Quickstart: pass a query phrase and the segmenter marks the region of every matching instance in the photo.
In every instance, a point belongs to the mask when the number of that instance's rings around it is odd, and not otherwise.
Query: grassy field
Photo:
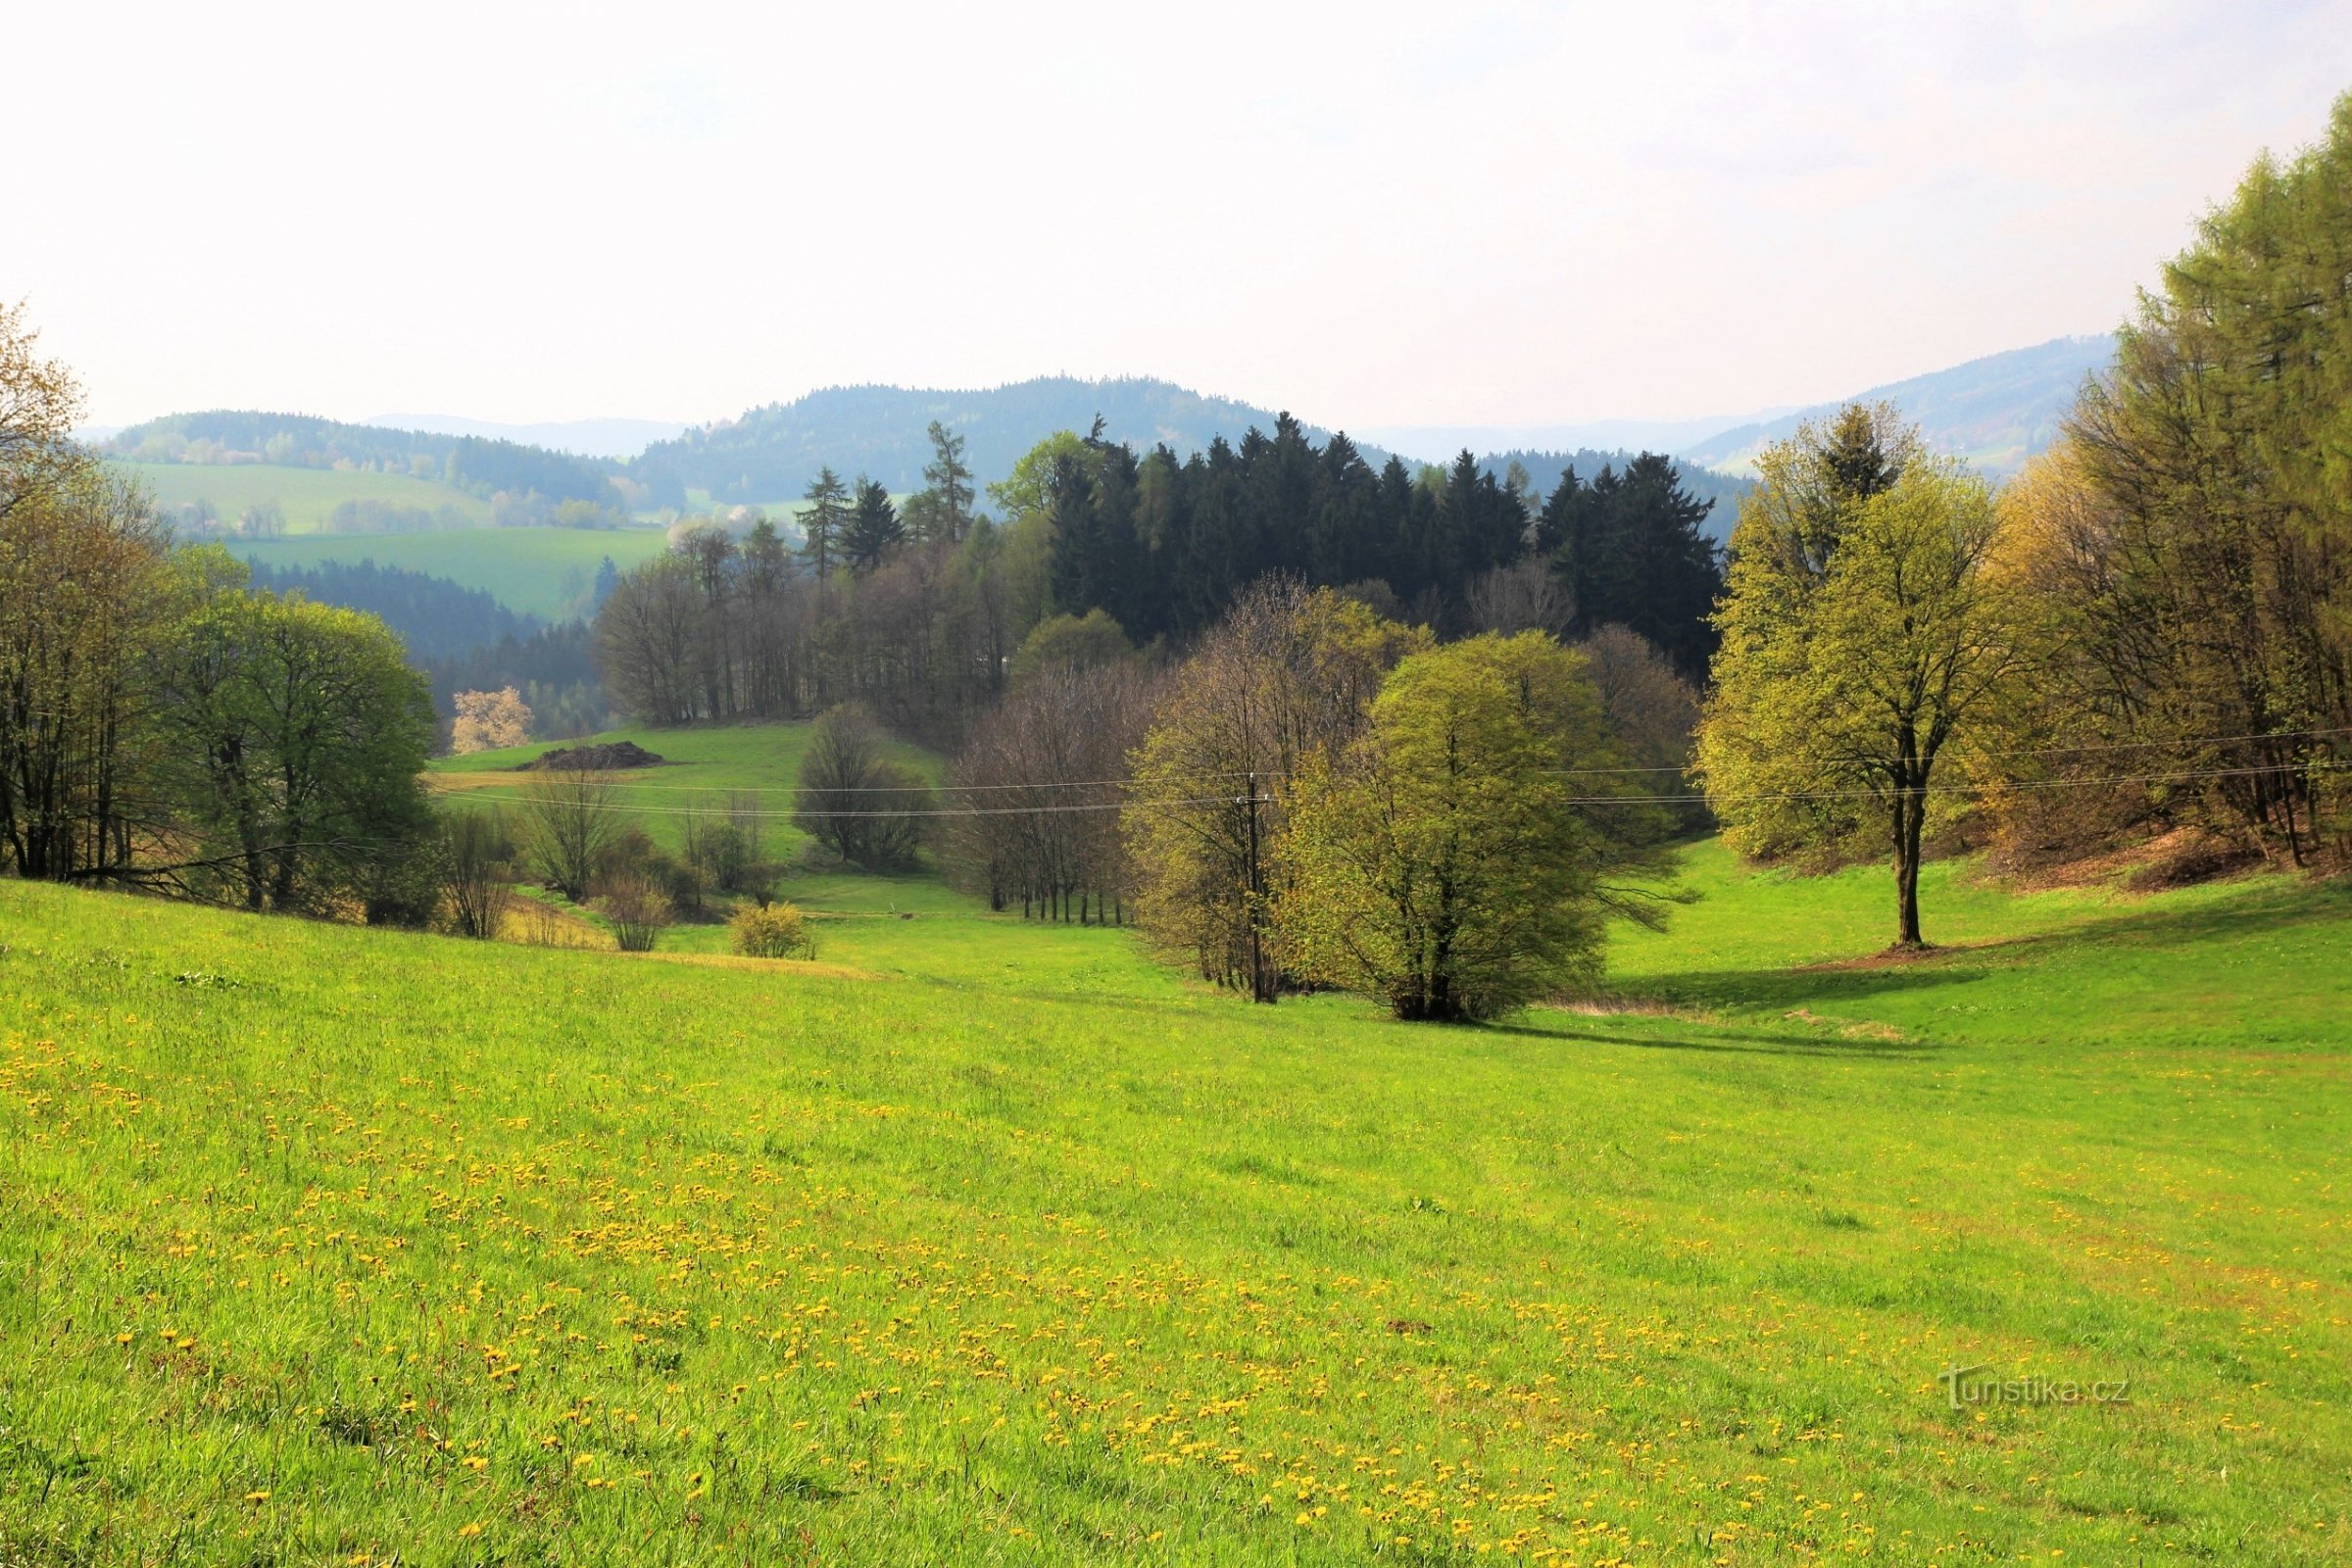
[[[631,820],[663,848],[675,851],[682,846],[684,821],[689,814],[722,809],[744,791],[755,795],[761,817],[761,854],[769,858],[790,859],[808,844],[808,837],[790,823],[793,796],[811,727],[806,722],[678,729],[627,728],[603,733],[586,742],[550,742],[436,760],[427,778],[448,806],[496,803],[510,810],[519,804],[535,775],[514,769],[560,745],[632,742],[664,759],[661,767],[613,771],[606,776]],[[941,771],[938,759],[911,747],[894,744],[889,750],[899,760],[937,780]],[[935,883],[923,882],[936,895],[945,896]]]
[[[209,501],[223,519],[234,520],[249,504],[274,503],[282,510],[288,530],[299,535],[326,531],[333,509],[344,502],[373,501],[434,513],[445,504],[472,523],[487,526],[491,514],[489,502],[449,486],[401,474],[255,465],[210,466],[116,462],[113,466],[133,476],[167,507]]]
[[[913,916],[829,919],[819,965],[521,950],[0,884],[0,1561],[43,1562],[1430,1562],[2340,1563],[2352,1559],[2351,897],[2271,878],[2131,901],[2082,891],[2013,899],[1936,866],[1926,908],[1944,955],[1899,967],[1869,962],[1888,924],[1886,876],[1752,877],[1708,845],[1686,859],[1700,902],[1614,950],[1611,1005],[1473,1030],[1395,1025],[1339,997],[1254,1008],[1152,965],[1126,932],[1023,927],[930,886]],[[1980,1363],[1986,1377],[2129,1384],[2128,1401],[1952,1403],[1938,1373]]]
[[[484,528],[408,534],[318,535],[233,545],[239,555],[276,566],[309,566],[328,560],[352,563],[367,561],[451,578],[466,586],[486,591],[513,610],[553,620],[580,612],[601,559],[609,554],[621,570],[663,552],[666,534],[659,528],[588,530],[547,527]]]

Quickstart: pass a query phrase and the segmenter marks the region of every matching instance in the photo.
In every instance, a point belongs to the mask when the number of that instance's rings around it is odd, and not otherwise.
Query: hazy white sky
[[[1824,399],[1999,349],[2109,326],[2257,152],[2310,141],[2352,77],[2352,0],[2132,0],[2076,6],[1653,0],[1638,4],[366,4],[108,6],[26,0],[0,22],[17,151],[0,205],[0,297],[27,298],[48,349],[78,367],[103,423],[197,407],[263,407],[357,417],[402,408],[517,420],[622,415],[708,419],[837,381],[980,386],[1045,372],[1150,373],[1350,427],[1696,415]]]

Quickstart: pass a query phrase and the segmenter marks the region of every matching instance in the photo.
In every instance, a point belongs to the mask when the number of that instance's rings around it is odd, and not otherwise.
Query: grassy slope
[[[403,474],[294,467],[264,465],[205,466],[117,462],[116,467],[136,477],[162,504],[172,506],[209,500],[224,519],[234,519],[248,504],[273,502],[282,509],[289,531],[300,534],[324,531],[334,508],[345,501],[375,501],[432,512],[447,504],[470,521],[486,526],[490,516],[489,502],[448,486]]]
[[[429,778],[450,804],[495,802],[511,811],[522,801],[535,775],[514,769],[560,745],[632,742],[664,759],[661,767],[611,772],[606,778],[632,820],[660,845],[674,851],[681,845],[683,819],[691,812],[723,809],[740,792],[753,792],[763,816],[761,855],[775,858],[789,858],[806,845],[808,837],[790,823],[792,797],[812,726],[805,722],[677,729],[635,727],[605,732],[585,742],[550,742],[436,760]],[[938,759],[909,746],[893,745],[894,756],[936,779],[940,771]],[[934,880],[882,879],[906,885],[906,898],[928,900],[945,895]],[[874,880],[848,878],[849,885]]]
[[[2346,897],[2259,882],[2123,905],[2076,894],[2010,903],[1938,871],[1928,908],[1940,936],[1982,944],[1917,966],[1788,970],[1883,941],[1884,878],[1748,879],[1702,846],[1679,932],[1621,945],[1618,986],[1676,1012],[1539,1015],[1483,1032],[1398,1027],[1341,998],[1253,1009],[1152,969],[1122,932],[1033,929],[957,909],[829,925],[826,958],[890,975],[851,981],[762,966],[495,949],[0,884],[0,1537],[24,1559],[528,1561],[1335,1561],[1543,1549],[1569,1561],[1990,1560],[2337,1562],[2352,1554],[2348,1157]],[[2012,1376],[2133,1380],[2130,1406],[1949,1409],[1936,1372],[1978,1360]]]
[[[588,530],[545,527],[483,529],[370,535],[316,535],[233,546],[239,555],[274,565],[312,565],[330,560],[354,563],[365,561],[449,577],[466,586],[485,590],[512,609],[552,620],[578,612],[601,559],[609,554],[622,570],[664,550],[665,534],[660,529]]]

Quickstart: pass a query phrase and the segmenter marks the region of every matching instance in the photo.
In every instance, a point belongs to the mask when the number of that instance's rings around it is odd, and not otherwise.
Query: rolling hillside
[[[510,610],[552,622],[585,613],[600,561],[609,555],[622,570],[666,549],[666,534],[659,528],[598,530],[550,527],[484,528],[375,535],[309,535],[272,541],[233,542],[232,549],[248,560],[275,566],[310,566],[332,561],[355,564],[368,561],[448,578],[463,586],[487,592]]]
[[[0,881],[0,1143],[11,1200],[2,1208],[0,1540],[21,1562],[736,1563],[1987,1562],[2341,1562],[2352,1513],[2352,1273],[2347,1272],[2345,899],[2276,878],[2131,901],[2080,891],[2012,899],[1938,865],[1929,893],[1954,950],[1897,969],[1858,962],[1884,926],[1884,871],[1808,881],[1744,874],[1706,845],[1684,867],[1705,901],[1619,948],[1615,1002],[1477,1030],[1396,1024],[1340,996],[1254,1007],[1151,963],[1128,931],[1026,926],[945,894],[903,918],[847,910],[821,922],[816,963],[512,948]],[[1959,1402],[1943,1372],[2082,1389],[2076,1402]]]
[[[219,519],[233,524],[249,506],[275,506],[281,511],[288,534],[303,535],[329,532],[336,508],[346,504],[370,505],[437,515],[445,509],[466,525],[486,527],[491,519],[488,501],[445,484],[398,472],[303,467],[274,465],[194,465],[116,460],[115,466],[143,484],[169,515],[208,507]]]

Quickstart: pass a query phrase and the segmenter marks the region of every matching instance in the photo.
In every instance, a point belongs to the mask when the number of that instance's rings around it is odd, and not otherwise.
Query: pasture
[[[371,501],[433,512],[446,505],[474,524],[486,526],[491,518],[489,502],[443,484],[404,474],[258,465],[206,466],[114,461],[110,466],[133,477],[167,508],[209,501],[222,519],[233,522],[248,505],[274,503],[282,510],[288,533],[299,535],[326,532],[333,510],[342,503]]]
[[[275,566],[311,566],[326,561],[369,562],[451,578],[464,586],[486,591],[513,610],[553,621],[584,613],[601,558],[611,556],[621,570],[663,552],[666,534],[660,527],[603,530],[545,527],[486,528],[433,531],[407,534],[315,535],[261,542],[237,542],[231,547],[242,557]]]
[[[685,820],[691,813],[724,811],[736,800],[751,804],[760,815],[762,855],[779,859],[796,857],[809,841],[790,820],[796,786],[812,726],[805,722],[679,728],[631,727],[605,732],[586,742],[547,742],[434,760],[426,778],[447,807],[494,805],[511,811],[521,805],[536,774],[515,769],[559,746],[629,741],[664,759],[662,766],[603,773],[620,811],[660,846],[673,852],[682,848]],[[893,742],[889,754],[936,780],[942,771],[938,758],[912,747]],[[883,882],[909,882],[936,889],[928,879],[883,878]]]
[[[523,950],[0,883],[0,1536],[11,1562],[2340,1562],[2352,1555],[2352,1157],[2347,896],[2269,878],[2134,900],[2091,890],[2013,898],[1941,865],[1928,891],[1938,957],[1884,967],[1885,876],[1757,877],[1697,845],[1677,930],[1618,942],[1608,1002],[1477,1030],[1398,1025],[1333,996],[1255,1008],[1153,964],[1125,931],[1023,926],[933,887],[911,920],[846,911],[823,923],[821,964]],[[1972,1365],[1986,1379],[2108,1386],[2100,1401],[1953,1400],[1938,1373]]]

